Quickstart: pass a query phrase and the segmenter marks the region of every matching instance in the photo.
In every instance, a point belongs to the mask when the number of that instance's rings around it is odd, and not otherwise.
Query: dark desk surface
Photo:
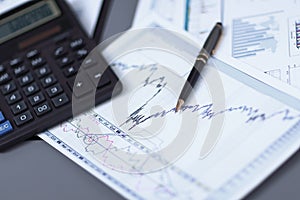
[[[63,200],[70,199],[74,200],[93,199],[104,199],[117,200],[123,198],[87,172],[44,142],[40,140],[34,140],[32,141],[27,141],[5,153],[0,153],[0,198],[4,200],[13,200],[17,199],[30,200],[40,199],[47,200]],[[268,200],[297,199],[300,193],[299,189],[300,181],[300,153],[296,153],[290,160],[249,195],[246,199]],[[104,39],[113,34],[118,33],[130,27],[131,20],[133,16],[137,0],[114,0],[112,10],[109,16],[107,24],[104,30]]]

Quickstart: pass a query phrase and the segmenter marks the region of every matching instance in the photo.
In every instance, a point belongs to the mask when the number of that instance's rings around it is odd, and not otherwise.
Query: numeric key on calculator
[[[44,101],[45,100],[45,96],[40,92],[36,94],[32,96],[31,96],[28,98],[31,105],[34,106]]]
[[[51,70],[48,65],[44,65],[44,66],[39,68],[35,70],[35,72],[38,78],[44,77],[45,76],[51,73]]]
[[[19,80],[19,84],[22,86],[24,86],[32,82],[33,82],[34,79],[31,73],[29,73],[23,76],[18,79]]]
[[[25,102],[24,101],[20,101],[20,102],[11,106],[11,109],[14,115],[18,114],[26,110],[27,108],[27,106]]]
[[[20,126],[32,120],[33,118],[32,113],[31,115],[30,111],[28,111],[24,112],[24,113],[17,116],[13,118],[17,126]]]
[[[41,80],[42,86],[45,88],[50,86],[57,82],[57,80],[54,76],[53,74],[51,75],[50,75],[46,77]]]
[[[37,84],[35,82],[23,88],[23,90],[26,96],[29,96],[35,93],[40,90]]]
[[[15,103],[22,99],[22,97],[19,91],[15,91],[15,92],[9,95],[8,95],[5,97],[8,104],[10,105]]]
[[[9,93],[14,91],[15,89],[16,91],[16,85],[14,81],[12,81],[8,83],[3,85],[2,87],[1,85],[1,91],[3,95],[9,94]]]
[[[49,97],[53,97],[61,93],[62,91],[63,93],[63,90],[60,84],[56,84],[53,86],[49,87],[46,91]]]
[[[37,116],[41,116],[51,111],[52,110],[49,104],[47,103],[49,102],[46,102],[42,104],[35,107],[34,106],[34,110]]]

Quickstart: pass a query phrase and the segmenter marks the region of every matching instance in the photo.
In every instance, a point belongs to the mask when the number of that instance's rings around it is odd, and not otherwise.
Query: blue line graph
[[[61,131],[68,135],[74,135],[81,146],[94,160],[89,160],[68,142],[64,143],[60,136],[56,136],[49,132],[45,134],[53,141],[70,154],[69,156],[75,160],[83,166],[86,166],[96,171],[97,176],[118,188],[129,197],[133,199],[141,199],[150,191],[155,199],[201,199],[200,194],[204,195],[209,194],[216,195],[222,199],[231,195],[237,190],[229,190],[233,184],[232,181],[240,180],[247,182],[247,180],[240,177],[241,173],[248,169],[248,166],[243,167],[241,172],[235,173],[225,184],[220,186],[220,189],[214,188],[205,181],[205,179],[199,177],[179,165],[171,165],[164,169],[151,173],[134,173],[136,174],[121,173],[120,177],[124,177],[132,182],[125,184],[126,180],[112,174],[110,170],[118,171],[128,166],[138,166],[133,170],[139,170],[143,162],[134,156],[141,152],[148,153],[155,151],[155,146],[162,147],[157,143],[153,143],[154,145],[149,146],[149,142],[143,143],[133,138],[128,134],[128,129],[119,126],[123,122],[133,126],[125,126],[134,128],[150,119],[157,120],[174,115],[174,107],[163,108],[149,114],[145,109],[148,106],[149,98],[145,98],[139,105],[124,117],[124,121],[116,122],[112,121],[100,113],[93,111],[84,114],[79,118],[74,118],[61,126]],[[213,110],[214,103],[184,105],[181,111],[193,113],[200,120],[209,120],[221,114],[226,113],[229,115],[239,115],[244,118],[244,123],[251,125],[276,118],[281,121],[287,122],[293,120],[297,121],[300,117],[299,112],[293,112],[292,109],[282,108],[268,110],[264,107],[256,107],[254,102],[251,107],[250,103],[244,104],[237,102],[221,110]],[[145,71],[143,82],[139,82],[143,87],[150,86],[156,88],[149,96],[153,96],[149,101],[161,95],[160,89],[165,91],[164,83],[168,83],[168,77],[158,71],[159,65],[155,64],[129,65],[121,62],[112,64],[113,68],[123,71],[128,70],[136,70],[140,72]],[[87,119],[96,125],[101,127],[102,132],[96,132],[91,126],[87,125]],[[251,165],[255,164],[253,171],[261,169],[260,163],[255,160],[248,164]],[[119,155],[118,151],[128,152],[129,157]],[[273,152],[272,157],[278,155],[277,152]],[[165,161],[160,157],[155,157],[160,161]],[[182,185],[188,185],[188,188],[183,188]],[[286,147],[286,143],[279,144]],[[108,167],[108,170],[103,170],[102,168]],[[279,138],[280,142],[286,139]],[[101,159],[105,158],[102,162],[98,163]],[[152,139],[152,142],[160,141]],[[248,83],[247,79],[241,78]],[[277,140],[274,145],[278,144]],[[253,173],[251,170],[250,177]],[[273,149],[273,146],[268,150]],[[226,66],[227,71],[229,67]]]
[[[266,52],[269,53],[275,53],[277,46],[277,35],[279,32],[279,26],[277,22],[277,14],[282,12],[278,11],[276,12],[262,14],[240,18],[233,20],[232,31],[232,56],[235,58],[240,58],[252,56],[256,56],[258,54]]]

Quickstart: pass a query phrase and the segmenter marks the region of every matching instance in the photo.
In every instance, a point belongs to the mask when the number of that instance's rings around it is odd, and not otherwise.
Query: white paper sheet
[[[203,72],[203,81],[200,81],[195,90],[195,98],[188,102],[189,107],[180,113],[174,113],[174,107],[184,80],[192,64],[176,54],[161,50],[145,48],[126,53],[114,61],[113,68],[122,81],[124,89],[120,95],[108,102],[45,133],[38,135],[42,138],[92,174],[129,199],[238,199],[245,195],[288,158],[299,147],[300,137],[297,133],[299,129],[299,104],[292,104],[289,98],[285,97],[281,99],[282,93],[238,71],[233,67],[212,58],[210,63]],[[158,154],[159,161],[153,163],[151,152],[156,152],[169,147],[175,142],[186,119],[197,124],[195,132],[185,131],[186,137],[191,139],[180,152],[179,156],[166,166],[161,166],[155,170],[150,168],[168,159],[166,154]],[[118,49],[133,45],[133,39],[137,42],[145,37],[154,37],[149,41],[164,42],[169,43],[172,39],[163,37],[158,34],[142,34],[142,37],[127,38],[119,44],[120,39],[106,51],[106,57],[111,60],[110,55]],[[208,131],[212,122],[224,115],[221,131],[207,150],[206,140]],[[210,81],[216,84],[216,73],[219,74],[224,92],[224,107],[213,103],[215,94]],[[160,129],[150,130],[149,124],[160,124]],[[173,40],[171,46],[177,45]],[[278,99],[271,98],[274,94]],[[204,148],[206,153],[201,154]],[[230,65],[240,64],[234,62]],[[183,147],[177,144],[177,148]]]
[[[224,9],[224,24],[226,29],[223,40],[217,55],[227,55],[227,57],[232,57],[246,63],[263,72],[294,87],[300,88],[299,76],[300,72],[300,17],[299,13],[300,9],[300,2],[292,0],[286,1],[274,0],[276,1],[245,1],[231,0],[226,2]]]

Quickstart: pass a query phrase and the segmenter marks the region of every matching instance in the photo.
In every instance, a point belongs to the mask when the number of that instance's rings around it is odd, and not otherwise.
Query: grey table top
[[[13,200],[17,199],[30,200],[40,199],[47,200],[74,199],[72,200],[91,199],[107,199],[114,200],[123,199],[120,195],[116,193],[111,189],[60,153],[41,140],[29,140],[4,153],[0,153],[0,198],[4,200]],[[268,200],[285,199],[298,199],[300,179],[300,153],[296,153],[290,160],[246,197],[248,199]],[[137,0],[114,0],[111,12],[110,12],[106,26],[104,30],[104,38],[127,29],[130,25],[133,15]]]

